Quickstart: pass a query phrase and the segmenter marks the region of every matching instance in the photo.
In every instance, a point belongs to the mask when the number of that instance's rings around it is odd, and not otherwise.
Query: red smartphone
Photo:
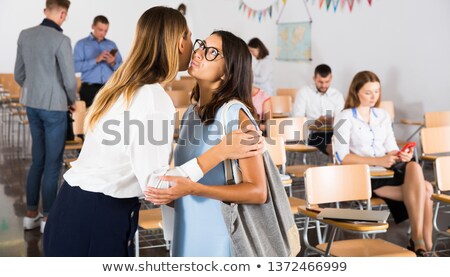
[[[415,147],[416,145],[416,143],[414,142],[407,142],[397,155],[399,156],[400,154],[400,152],[404,152],[408,149],[411,149]]]
[[[110,54],[113,56],[115,56],[118,50],[119,49],[115,48],[110,50]]]

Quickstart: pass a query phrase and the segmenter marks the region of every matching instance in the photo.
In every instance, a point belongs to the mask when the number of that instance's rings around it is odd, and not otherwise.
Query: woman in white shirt
[[[272,72],[273,70],[272,66],[272,62],[269,56],[269,51],[260,39],[256,38],[252,38],[247,44],[251,53],[255,59],[253,59],[253,63],[252,67],[253,73],[253,85],[259,88],[271,96],[274,96],[274,91],[272,77]]]
[[[165,7],[153,7],[145,12],[138,21],[135,38],[128,58],[97,95],[86,120],[86,139],[78,159],[64,176],[65,181],[61,188],[46,225],[44,236],[44,250],[46,256],[131,256],[134,252],[132,242],[137,227],[139,208],[139,200],[147,186],[151,183],[152,173],[168,167],[172,147],[173,127],[175,108],[162,86],[174,79],[179,70],[186,70],[189,64],[192,52],[191,34],[184,18],[177,10]],[[192,159],[177,167],[178,174],[196,181],[206,172],[225,159],[249,157],[260,154],[258,143],[248,147],[237,142],[243,139],[253,139],[254,136],[237,131],[231,137],[232,144],[223,141],[196,159]]]
[[[378,107],[381,100],[381,87],[379,79],[373,72],[363,71],[355,75],[350,86],[344,109],[335,119],[334,126],[334,147],[336,160],[342,164],[368,164],[372,166],[379,166],[392,169],[395,173],[393,178],[372,180],[372,189],[373,195],[383,198],[387,203],[394,218],[397,223],[409,218],[411,227],[411,236],[409,248],[416,252],[417,256],[423,256],[425,251],[430,251],[432,247],[432,202],[430,198],[433,191],[431,184],[424,179],[423,171],[419,164],[411,161],[413,153],[412,149],[400,152],[395,140],[391,120],[386,112]]]

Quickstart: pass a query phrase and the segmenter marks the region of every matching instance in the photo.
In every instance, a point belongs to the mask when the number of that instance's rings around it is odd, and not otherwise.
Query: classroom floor
[[[24,158],[22,153],[18,153],[17,148],[12,146],[12,141],[8,142],[5,132],[4,126],[0,126],[1,130],[0,137],[0,257],[38,257],[43,255],[42,246],[42,236],[38,228],[30,231],[24,231],[22,221],[26,211],[25,194],[25,182],[30,162],[30,152],[29,145],[26,149]],[[390,221],[390,226],[387,232],[376,236],[381,238],[402,246],[406,246],[408,242],[408,235],[409,223],[406,221],[400,224],[396,224]],[[163,257],[168,256],[168,252],[164,246],[159,248],[140,250],[140,256],[152,256]],[[293,192],[294,196],[300,197],[303,193],[303,183],[301,179],[294,179]],[[439,242],[438,249],[441,256],[449,256],[450,240]],[[442,214],[442,218],[441,225],[449,226],[450,222],[450,208],[447,208]],[[427,180],[431,181],[434,179],[432,166],[428,165],[424,170]],[[322,165],[327,163],[328,159],[325,155],[319,154],[318,159]],[[296,157],[288,156],[289,163],[293,163],[301,160],[301,157]],[[315,234],[311,232],[313,242]]]

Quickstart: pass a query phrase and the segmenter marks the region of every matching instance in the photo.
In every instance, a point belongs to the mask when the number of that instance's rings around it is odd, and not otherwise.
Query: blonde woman
[[[390,117],[384,110],[379,108],[381,97],[381,87],[379,78],[371,71],[362,71],[355,75],[350,86],[344,109],[335,119],[334,140],[336,158],[339,163],[346,164],[367,164],[373,166],[379,166],[392,169],[395,173],[393,178],[372,180],[372,189],[373,195],[383,198],[387,203],[396,223],[403,221],[409,217],[411,228],[411,236],[409,248],[416,252],[417,256],[423,256],[425,251],[430,251],[432,247],[432,202],[430,198],[433,191],[431,184],[424,179],[422,168],[415,162],[411,161],[413,153],[411,149],[400,152],[395,140]]]
[[[45,256],[133,256],[133,237],[137,228],[139,205],[139,199],[155,171],[167,167],[172,146],[173,128],[171,122],[174,117],[175,109],[169,97],[161,86],[173,80],[179,70],[186,70],[189,64],[192,52],[191,34],[182,14],[176,10],[165,7],[153,7],[145,12],[138,21],[135,38],[128,58],[107,83],[95,99],[86,121],[86,139],[78,159],[64,176],[65,181],[60,191],[47,223],[44,238]],[[260,154],[261,143],[246,146],[238,142],[242,139],[253,139],[255,135],[245,134],[237,130],[229,138],[196,159],[192,159],[178,167],[178,172],[183,176],[196,181],[223,159],[248,157]]]

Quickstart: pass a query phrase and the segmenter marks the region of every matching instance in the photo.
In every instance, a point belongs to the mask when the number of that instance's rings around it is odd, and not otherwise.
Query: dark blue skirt
[[[129,198],[116,198],[99,193],[85,191],[78,187],[73,187],[64,182],[50,211],[46,225],[44,235],[44,252],[45,256],[60,257],[88,257],[92,256],[101,257],[116,257],[134,256],[134,237],[137,227],[140,204],[137,197]]]

